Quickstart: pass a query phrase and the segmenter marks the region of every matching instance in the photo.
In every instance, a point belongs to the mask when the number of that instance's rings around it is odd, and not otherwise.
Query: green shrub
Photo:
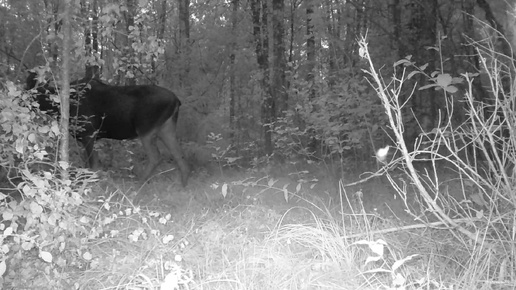
[[[86,170],[71,168],[65,163],[55,161],[52,153],[59,136],[59,130],[57,122],[39,112],[37,104],[28,93],[19,89],[12,83],[6,83],[7,90],[0,93],[0,141],[3,145],[0,149],[0,163],[4,172],[3,183],[10,186],[10,192],[19,194],[19,198],[12,198],[8,194],[0,193],[0,209],[2,213],[0,228],[0,241],[2,246],[0,254],[0,273],[14,288],[31,286],[43,288],[54,287],[55,285],[42,284],[44,279],[31,279],[42,271],[51,277],[58,275],[57,268],[76,264],[76,255],[69,254],[79,250],[88,237],[87,220],[79,217],[83,209],[83,195],[88,192],[90,183],[96,180],[95,174]],[[33,267],[34,259],[45,265],[44,269]],[[70,178],[63,180],[63,170],[68,170]],[[33,285],[28,285],[26,281],[32,281]]]

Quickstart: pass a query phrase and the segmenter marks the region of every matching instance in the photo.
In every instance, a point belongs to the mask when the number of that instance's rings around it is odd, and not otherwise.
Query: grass
[[[353,204],[331,208],[323,205],[328,195],[312,191],[307,187],[298,193],[290,192],[292,196],[288,202],[284,201],[283,183],[276,188],[260,177],[244,185],[239,181],[254,179],[244,174],[235,174],[231,183],[226,172],[224,181],[232,185],[228,195],[222,196],[220,187],[215,189],[205,182],[203,190],[199,180],[193,182],[196,193],[168,185],[167,179],[158,180],[148,186],[149,195],[155,195],[146,207],[134,207],[125,200],[123,187],[132,188],[126,183],[120,183],[120,188],[112,192],[122,196],[103,203],[98,211],[90,215],[95,224],[92,228],[98,231],[95,238],[82,245],[82,265],[69,265],[61,269],[66,274],[62,281],[71,281],[81,289],[186,289],[405,289],[452,289],[457,282],[457,273],[463,272],[466,261],[461,260],[465,253],[454,245],[453,236],[446,231],[426,228],[403,228],[405,221],[383,218],[377,214],[366,212],[359,204],[367,204],[368,200],[359,200],[357,209]],[[381,190],[378,185],[367,190]],[[270,200],[274,200],[277,206],[271,207]]]
[[[465,248],[450,229],[441,223],[427,224],[404,218],[399,203],[385,185],[385,179],[373,178],[357,187],[349,187],[321,176],[313,176],[312,180],[320,180],[317,184],[299,183],[287,175],[274,177],[258,176],[249,172],[228,171],[222,176],[195,177],[186,190],[163,175],[141,189],[133,182],[121,179],[97,183],[88,204],[84,205],[78,220],[84,221],[85,235],[70,252],[64,252],[51,268],[33,253],[11,265],[4,277],[6,289],[102,289],[491,289],[495,284],[501,289],[512,289],[510,268],[512,261],[501,256],[496,252],[481,250],[476,246]],[[137,190],[145,190],[144,206],[134,206],[130,201]],[[374,210],[381,205],[396,211],[390,215]],[[499,277],[485,282],[471,277]],[[226,184],[224,196],[222,184]]]

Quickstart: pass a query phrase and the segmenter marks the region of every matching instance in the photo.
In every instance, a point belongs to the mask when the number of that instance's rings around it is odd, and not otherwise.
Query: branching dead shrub
[[[466,262],[463,283],[471,286],[479,280],[491,281],[495,279],[502,284],[514,282],[513,271],[515,262],[508,258],[515,252],[516,189],[513,169],[516,158],[516,115],[514,111],[516,94],[508,85],[512,85],[516,70],[513,60],[496,52],[489,40],[475,44],[482,66],[482,72],[489,80],[489,90],[492,94],[491,99],[479,101],[475,98],[472,79],[480,77],[479,74],[465,73],[459,76],[453,76],[439,71],[428,74],[431,85],[420,89],[437,88],[444,94],[457,91],[456,84],[462,81],[466,87],[463,102],[467,117],[464,123],[457,124],[453,121],[454,103],[448,103],[448,118],[430,132],[423,133],[415,144],[414,150],[409,150],[403,138],[404,124],[402,109],[407,103],[400,103],[400,96],[404,83],[415,74],[424,73],[424,66],[418,67],[407,58],[395,64],[396,69],[401,70],[387,82],[377,71],[369,54],[366,39],[361,39],[359,43],[362,56],[368,63],[370,82],[381,100],[396,138],[396,145],[399,156],[386,166],[398,166],[408,175],[408,182],[394,177],[387,170],[387,176],[400,197],[405,201],[406,209],[415,219],[425,223],[436,219],[452,231],[460,244],[471,252],[471,257]],[[460,193],[451,194],[450,190],[443,186],[445,179],[441,171],[447,167],[459,177]],[[432,165],[422,170],[417,170],[415,164],[422,161]],[[411,184],[416,192],[415,201],[411,198]],[[489,272],[486,268],[496,269]]]

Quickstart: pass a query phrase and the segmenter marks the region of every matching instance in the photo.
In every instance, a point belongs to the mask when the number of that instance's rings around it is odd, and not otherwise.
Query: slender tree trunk
[[[157,33],[157,38],[161,40],[163,39],[165,32],[166,25],[167,7],[167,0],[161,0],[161,7],[159,12],[158,10],[159,16],[158,15],[159,21],[159,25]]]
[[[162,42],[164,38],[165,28],[166,28],[167,4],[166,0],[161,0],[161,6],[158,12],[158,17],[159,25],[157,31],[157,37],[158,41]],[[152,80],[156,83],[157,83],[156,66],[156,59],[153,58],[151,61],[151,68],[154,79]]]
[[[55,3],[53,3],[53,7],[54,25],[54,29],[55,39],[58,39],[58,34],[60,30],[62,24],[62,20],[59,20],[59,2]],[[55,65],[58,63],[58,57],[59,53],[58,49],[58,45],[54,42],[54,44],[52,48],[52,57]]]
[[[350,63],[351,67],[355,67],[358,54],[358,45],[355,39],[357,39],[360,35],[364,35],[364,33],[367,29],[368,22],[366,15],[367,15],[366,6],[365,0],[361,0],[363,1],[359,1],[355,7],[356,11],[355,20],[355,27],[352,34],[348,35],[347,39],[349,44],[348,53],[350,56]]]
[[[338,28],[338,20],[335,16],[334,12],[333,1],[331,0],[326,0],[325,2],[327,15],[326,15],[328,38],[328,75],[328,84],[331,88],[335,85],[338,71],[337,68],[337,63],[338,47],[337,42],[340,38]]]
[[[306,73],[305,77],[309,87],[308,97],[312,104],[312,113],[313,113],[319,110],[314,101],[316,97],[315,71],[316,63],[315,61],[316,57],[315,49],[314,18],[314,0],[306,0],[305,4],[306,6]],[[311,152],[316,152],[318,146],[317,133],[314,129],[310,129],[307,134],[309,139],[307,146]]]
[[[509,43],[507,40],[506,34],[502,24],[497,20],[493,12],[489,3],[485,0],[477,0],[477,5],[484,11],[487,22],[496,30],[497,36],[501,39],[498,43],[502,54],[508,58],[513,60],[509,67],[510,69],[516,65],[516,61],[514,61],[513,49],[511,48]],[[511,94],[511,88],[512,84],[510,80],[512,78],[509,76],[501,78],[503,91],[507,94]]]
[[[427,65],[426,71],[431,72],[435,72],[437,57],[434,49],[423,49],[427,47],[435,47],[437,43],[437,0],[421,1],[417,0],[406,1],[394,2],[399,6],[393,7],[394,11],[395,21],[402,21],[399,25],[395,22],[395,29],[401,28],[395,32],[402,38],[399,42],[399,50],[403,57],[410,55],[417,65]],[[400,103],[405,102],[407,97],[411,96],[409,105],[405,107],[403,111],[405,128],[404,129],[404,138],[408,148],[410,151],[414,149],[414,140],[418,137],[421,132],[421,128],[414,118],[421,120],[423,116],[429,116],[431,121],[426,123],[432,126],[439,123],[437,119],[439,107],[436,102],[444,103],[444,99],[441,95],[437,95],[431,90],[416,90],[413,92],[401,94]],[[410,80],[408,80],[407,89],[412,85],[424,86],[429,80],[421,74]],[[399,75],[403,72],[398,71]]]
[[[414,57],[415,61],[420,64],[428,64],[427,70],[431,72],[436,70],[436,63],[437,57],[434,49],[420,49],[426,47],[434,47],[437,42],[437,37],[436,32],[437,26],[437,0],[429,0],[421,3],[417,0],[413,0],[410,7],[412,17],[409,22],[407,27],[409,32],[409,43],[413,45],[411,53]],[[422,113],[430,115],[434,121],[439,107],[436,103],[437,98],[433,97],[434,93],[430,90],[416,90],[412,99],[413,108],[416,113]],[[424,85],[428,80],[421,74],[418,80],[419,85]],[[441,106],[444,106],[443,98],[441,101]]]
[[[315,66],[315,44],[314,25],[313,21],[314,13],[314,5],[313,0],[306,0],[306,43],[307,65],[307,70],[306,79],[310,88],[309,96],[312,101],[315,97],[315,86],[314,82]]]
[[[392,18],[393,35],[391,43],[392,43],[392,46],[397,53],[397,58],[395,59],[400,59],[405,56],[405,48],[403,39],[400,37],[401,35],[402,26],[401,21],[400,0],[391,0],[391,7],[390,7]]]
[[[91,26],[92,26],[91,30],[92,40],[92,52],[95,56],[95,63],[91,65],[91,73],[88,74],[91,74],[93,78],[94,77],[99,78],[100,76],[100,68],[98,64],[98,59],[101,59],[101,56],[99,54],[98,28],[99,23],[98,22],[98,5],[97,0],[93,0],[92,5],[92,21]]]
[[[126,27],[126,31],[127,35],[130,35],[131,31],[130,27],[134,27],[135,23],[134,18],[135,18],[137,5],[136,0],[126,0],[127,7],[127,11],[125,13]],[[133,77],[128,77],[127,72],[125,76],[125,85],[136,85],[136,79],[134,78],[134,69],[132,66],[127,66],[127,70],[133,72],[132,74]],[[134,56],[134,51],[132,48],[131,42],[132,40],[128,37],[126,37],[126,46],[125,53],[130,56]],[[131,58],[129,60],[131,63],[135,61]]]
[[[235,112],[236,104],[236,94],[235,75],[236,67],[235,62],[237,46],[237,31],[236,33],[237,25],[237,16],[238,6],[239,0],[232,0],[231,2],[232,8],[231,23],[232,37],[230,49],[231,49],[230,58],[230,65],[231,69],[229,73],[230,73],[230,105],[229,112],[230,134],[230,139],[233,144],[235,144],[235,134],[237,127],[236,123],[238,122]]]
[[[190,20],[189,7],[190,1],[188,0],[179,0],[179,5],[178,9],[179,15],[179,23],[180,35],[183,36],[183,43],[185,43],[189,40],[190,36],[190,27],[189,18]]]
[[[189,95],[190,93],[190,87],[187,81],[189,73],[188,60],[190,56],[190,50],[189,46],[190,40],[190,17],[189,8],[190,0],[179,0],[178,4],[179,34],[179,42],[178,47],[177,54],[179,58],[184,65],[180,68],[179,79],[180,86],[184,89],[186,94]]]
[[[273,149],[272,146],[271,118],[270,113],[273,105],[270,92],[268,56],[269,56],[268,45],[269,47],[268,32],[267,5],[267,0],[251,0],[250,2],[252,11],[253,29],[253,34],[255,42],[255,51],[259,68],[262,74],[262,78],[260,82],[263,96],[261,110],[261,120],[263,128],[264,138],[264,150],[266,154],[272,154]]]
[[[71,0],[65,0],[64,7],[63,22],[64,36],[63,40],[62,63],[62,87],[60,95],[61,101],[60,110],[61,108],[60,128],[61,132],[60,141],[60,161],[66,164],[63,168],[63,174],[62,178],[65,180],[68,179],[68,173],[66,169],[69,162],[69,111],[70,79],[70,63],[71,41],[72,36],[70,20],[71,8],[73,1]]]
[[[465,12],[462,14],[463,20],[464,33],[462,34],[461,43],[466,44],[468,43],[467,36],[471,39],[476,39],[475,34],[476,36],[474,22],[475,0],[465,0],[462,4],[462,10]],[[461,65],[463,70],[466,64],[466,71],[481,71],[482,69],[480,63],[479,57],[472,45],[462,45],[461,47],[463,51],[462,55],[467,56],[469,61]],[[482,85],[481,78],[473,78],[473,85],[475,89],[474,97],[478,101],[483,102],[488,99],[489,94]],[[465,121],[465,112],[461,109],[461,117],[459,121]],[[456,102],[460,104],[455,108],[463,108],[464,106],[463,102]]]
[[[438,30],[437,23],[437,18],[438,0],[427,0],[424,7],[428,16],[428,20],[422,26],[422,30],[421,35],[423,35],[424,41],[423,45],[420,47],[429,47],[436,46],[437,42],[439,41],[436,32]],[[433,121],[438,120],[439,110],[445,111],[445,104],[444,99],[440,99],[433,97],[433,93],[430,89],[425,92],[424,90],[422,96],[423,100],[421,100],[422,106],[430,108],[430,115]],[[431,49],[424,49],[422,52],[422,58],[429,63],[428,71],[432,72],[436,70],[438,65],[437,63],[438,56],[435,50]],[[426,129],[430,130],[434,127]],[[439,123],[438,121],[433,123]]]
[[[51,28],[52,22],[52,18],[48,17],[47,18],[47,22],[45,27],[46,35],[49,36],[51,32],[52,34]],[[46,47],[43,48],[43,51],[48,51],[50,54],[52,50],[52,42],[48,41],[50,42],[47,42]],[[45,10],[48,11],[51,9],[51,3],[49,3],[49,0],[43,0],[44,6],[45,6]]]
[[[81,14],[88,19],[92,19],[87,24],[85,30],[85,48],[87,60],[85,68],[85,79],[97,78],[100,77],[100,69],[97,63],[99,47],[98,46],[98,25],[97,4],[97,0],[93,0],[91,4],[86,2],[85,0],[81,0]]]
[[[272,105],[277,110],[273,111],[271,107],[271,121],[275,121],[277,116],[282,116],[287,109],[286,77],[285,74],[286,69],[285,48],[285,42],[284,37],[285,33],[284,16],[285,5],[284,4],[284,0],[272,0],[272,38],[273,42],[272,49],[272,69],[270,70],[271,74],[271,91]]]
[[[290,38],[289,47],[288,62],[291,63],[293,62],[294,40],[295,42],[295,25],[296,13],[295,13],[298,6],[298,1],[296,0],[291,0],[290,13]]]
[[[264,150],[267,155],[271,155],[273,151],[272,135],[275,105],[270,85],[270,72],[269,53],[271,49],[269,38],[272,34],[270,30],[269,21],[270,14],[269,7],[269,0],[262,0],[262,34],[264,42],[262,48],[267,49],[267,53],[264,58],[267,67],[264,71],[263,86],[265,88],[261,111],[262,122],[264,131]]]

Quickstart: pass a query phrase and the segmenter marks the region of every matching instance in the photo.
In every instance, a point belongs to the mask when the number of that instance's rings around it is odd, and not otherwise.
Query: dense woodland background
[[[388,0],[231,0],[196,1],[192,0],[77,0],[72,7],[72,79],[95,76],[115,85],[157,84],[175,91],[183,102],[180,118],[180,136],[183,141],[200,145],[223,138],[226,157],[245,157],[237,161],[245,165],[255,157],[274,155],[283,159],[298,156],[345,161],[352,168],[373,161],[371,152],[390,141],[383,108],[362,70],[365,66],[359,55],[357,39],[366,35],[374,63],[383,65],[381,71],[386,77],[394,74],[393,64],[406,57],[425,72],[411,79],[403,96],[410,97],[414,84],[418,84],[404,110],[406,127],[405,136],[409,141],[418,134],[419,127],[413,118],[427,118],[426,130],[436,126],[446,113],[446,102],[455,103],[453,120],[462,122],[461,98],[463,86],[457,83],[458,90],[449,95],[434,89],[418,90],[430,82],[434,72],[445,73],[455,77],[467,72],[480,72],[478,57],[471,43],[490,38],[505,37],[514,44],[514,4],[509,1],[463,0],[452,1]],[[64,0],[1,0],[0,5],[0,79],[23,82],[28,68],[43,66],[51,80],[59,83],[62,54],[62,16]],[[475,79],[475,97],[480,100],[490,97],[480,77]],[[204,164],[212,156],[188,151],[192,163]],[[495,50],[508,56],[513,55],[506,41],[497,41]],[[483,24],[499,30],[500,34],[494,33]],[[188,146],[190,151],[195,151],[196,146]]]

